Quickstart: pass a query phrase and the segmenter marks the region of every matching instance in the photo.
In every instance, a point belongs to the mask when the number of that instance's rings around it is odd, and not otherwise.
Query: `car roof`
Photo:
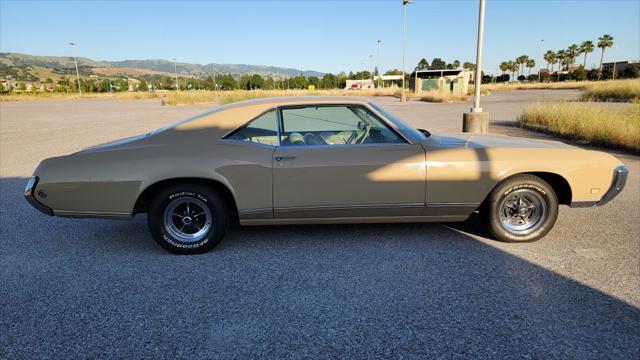
[[[356,103],[361,104],[365,104],[369,103],[369,99],[363,97],[347,96],[291,96],[289,97],[271,97],[255,99],[238,102],[223,106],[223,108],[232,108],[257,105],[282,106],[292,105],[315,104],[351,104]]]

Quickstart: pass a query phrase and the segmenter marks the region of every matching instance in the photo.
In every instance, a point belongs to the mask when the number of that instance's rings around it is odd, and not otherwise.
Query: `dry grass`
[[[108,98],[113,98],[113,94],[105,93],[90,93],[86,94],[68,93],[21,93],[17,94],[5,95],[0,95],[0,102],[28,101],[50,100],[83,99]]]
[[[180,91],[136,92],[104,93],[41,93],[33,94],[29,93],[5,95],[0,96],[0,102],[13,101],[27,101],[53,99],[62,100],[66,99],[109,98],[125,101],[147,99],[160,99],[163,105],[188,105],[204,103],[215,103],[224,104],[253,99],[269,97],[304,96],[361,96],[365,97],[378,96],[399,96],[401,90],[394,88],[386,88],[382,89],[354,90],[335,89],[331,90],[256,90],[248,91],[244,90],[222,91]]]
[[[429,91],[419,96],[419,100],[427,102],[444,103],[466,102],[468,99],[467,95],[458,94],[454,94],[437,91]]]
[[[590,83],[583,91],[581,95],[581,101],[600,101],[623,102],[640,101],[640,79],[629,79],[627,80],[604,81],[602,82]]]
[[[487,91],[502,91],[525,90],[555,89],[557,90],[562,89],[575,89],[582,90],[593,82],[585,81],[568,81],[566,82],[560,82],[540,83],[536,82],[528,83],[502,83],[482,84],[481,89],[487,89]]]
[[[633,104],[625,105],[582,103],[576,102],[566,103],[529,105],[517,119],[521,126],[549,132],[577,140],[587,141],[593,144],[627,149],[636,152],[640,152],[640,104]]]

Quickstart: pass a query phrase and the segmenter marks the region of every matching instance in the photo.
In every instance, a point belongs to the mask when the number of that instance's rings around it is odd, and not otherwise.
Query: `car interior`
[[[281,114],[281,137],[280,146],[312,146],[362,144],[398,143],[405,143],[404,139],[391,129],[380,119],[362,106],[332,106],[304,106],[283,108]],[[274,109],[256,119],[246,126],[231,134],[228,138],[274,146],[278,145],[277,117]]]

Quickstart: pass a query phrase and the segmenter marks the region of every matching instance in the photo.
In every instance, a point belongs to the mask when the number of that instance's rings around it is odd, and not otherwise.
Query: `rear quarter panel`
[[[461,148],[431,148],[427,150],[427,203],[481,203],[491,190],[501,181],[516,174],[538,172],[546,172],[561,175],[569,184],[572,191],[572,201],[599,201],[611,184],[614,168],[622,163],[614,157],[605,153],[574,148],[472,148],[463,147]]]

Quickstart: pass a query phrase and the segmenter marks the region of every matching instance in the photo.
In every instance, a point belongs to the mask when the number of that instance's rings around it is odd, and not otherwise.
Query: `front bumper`
[[[628,169],[626,166],[622,165],[617,167],[614,171],[613,180],[611,186],[607,192],[601,200],[597,202],[596,206],[600,206],[606,204],[618,195],[625,187],[628,175]]]
[[[42,204],[36,200],[34,192],[39,179],[37,176],[32,176],[28,181],[24,193],[25,199],[35,208],[46,215],[53,216],[53,212],[52,209]]]

